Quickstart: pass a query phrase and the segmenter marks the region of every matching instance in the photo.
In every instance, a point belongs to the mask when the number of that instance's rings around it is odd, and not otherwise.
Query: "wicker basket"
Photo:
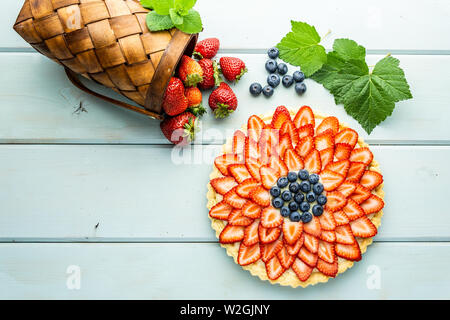
[[[148,10],[144,9],[137,0],[26,0],[13,28],[37,51],[64,66],[69,79],[80,89],[117,105],[160,119],[162,115],[161,105],[165,89],[182,55],[190,55],[195,47],[198,35],[186,34],[176,29],[168,31],[150,32],[147,27],[145,21]],[[106,86],[134,101],[142,107],[131,105],[99,94],[88,89],[78,78],[77,74]]]

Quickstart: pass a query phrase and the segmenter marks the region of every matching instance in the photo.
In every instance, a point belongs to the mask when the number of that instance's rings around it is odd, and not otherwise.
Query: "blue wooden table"
[[[22,4],[20,0],[3,0],[0,4],[0,244],[0,298],[125,298],[168,299],[203,298],[298,299],[359,298],[380,299],[450,299],[450,212],[448,203],[450,174],[450,28],[450,4],[449,0],[413,1],[408,0],[346,1],[323,0],[315,1],[217,1],[199,0],[197,6],[204,19],[205,29],[201,37],[218,36],[222,43],[221,55],[238,56],[246,62],[250,72],[234,88],[239,99],[239,110],[226,120],[215,120],[208,114],[202,123],[203,139],[192,151],[191,157],[203,156],[205,161],[173,163],[171,147],[160,132],[158,122],[110,105],[80,92],[68,82],[61,67],[34,52],[11,28]],[[361,262],[344,274],[325,284],[305,289],[291,289],[262,282],[237,266],[218,244],[207,215],[205,192],[211,166],[210,155],[216,154],[224,140],[215,133],[226,133],[240,126],[252,114],[266,113],[281,104],[293,107],[309,105],[323,113],[334,115],[356,129],[370,144],[385,176],[386,208],[379,233]],[[306,21],[316,26],[323,36],[330,28],[332,33],[324,42],[329,49],[334,38],[348,37],[367,47],[369,64],[389,53],[400,59],[415,99],[399,103],[391,116],[369,136],[333,101],[333,97],[319,85],[307,79],[308,92],[300,98],[291,90],[279,88],[270,100],[250,97],[248,89],[250,83],[265,80],[265,51],[288,32],[290,19]],[[96,87],[100,91],[118,98],[115,93]],[[76,110],[81,100],[87,112]],[[379,285],[372,285],[373,276],[379,277]]]

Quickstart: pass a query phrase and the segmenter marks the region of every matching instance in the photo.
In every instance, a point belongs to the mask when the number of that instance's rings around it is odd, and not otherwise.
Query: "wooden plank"
[[[184,149],[184,158],[174,149],[167,146],[105,146],[2,145],[0,149],[0,201],[1,205],[0,224],[0,241],[216,241],[208,216],[205,194],[211,168],[211,161],[218,153],[219,146],[196,146],[196,150]],[[445,187],[450,179],[450,147],[410,147],[372,146],[373,151],[385,176],[386,207],[380,232],[376,239],[382,241],[428,240],[437,241],[450,241],[450,218],[445,200],[449,192]]]
[[[450,276],[448,272],[450,265],[450,243],[377,243],[371,246],[360,261],[351,269],[326,283],[304,289],[300,288],[295,289],[271,285],[252,276],[233,262],[218,244],[184,244],[0,244],[0,299],[7,299],[176,299],[395,299],[449,299]],[[75,283],[68,278],[75,275],[74,270],[80,271],[80,290],[68,289],[67,280],[72,289]],[[380,276],[379,288],[375,286],[373,280],[376,275]],[[66,273],[69,266],[73,266],[70,274]]]
[[[168,142],[160,132],[159,123],[143,116],[105,103],[96,98],[88,96],[72,86],[66,78],[62,68],[37,54],[27,53],[2,53],[0,57],[0,68],[11,71],[3,73],[0,79],[0,91],[2,114],[0,121],[0,143],[113,143],[164,144]],[[412,88],[414,99],[399,103],[392,116],[374,131],[367,140],[372,143],[389,144],[422,144],[426,143],[443,144],[450,144],[450,113],[447,112],[450,95],[447,85],[450,80],[450,56],[418,56],[405,55],[399,56]],[[238,110],[227,119],[217,120],[210,114],[206,115],[202,124],[202,134],[198,135],[197,143],[223,143],[225,135],[231,135],[234,130],[246,121],[249,115],[271,112],[278,105],[297,107],[305,104],[310,105],[321,112],[337,116],[363,134],[358,123],[346,114],[342,106],[336,107],[333,97],[320,85],[307,79],[308,92],[302,97],[298,97],[293,88],[287,89],[280,85],[271,99],[263,97],[254,98],[249,94],[248,89],[251,83],[256,81],[265,83],[267,75],[264,66],[265,54],[236,54],[248,63],[249,73],[234,87],[239,100]],[[109,90],[94,86],[98,91],[118,97],[119,95]],[[87,112],[75,112],[81,100]],[[369,56],[369,64],[376,61],[383,56]],[[204,104],[207,108],[208,91],[204,96]]]
[[[354,39],[370,49],[379,50],[450,50],[450,41],[448,37],[432,36],[450,34],[450,26],[447,21],[450,11],[449,1],[443,0],[417,1],[399,0],[395,1],[381,0],[371,3],[355,0],[338,2],[331,0],[314,1],[308,2],[283,0],[275,3],[269,0],[259,0],[256,6],[254,1],[231,0],[224,2],[200,0],[196,6],[202,16],[205,29],[201,36],[202,38],[212,36],[219,37],[222,43],[222,48],[229,49],[253,49],[257,48],[265,49],[277,43],[290,29],[290,19],[306,21],[316,26],[320,35],[324,35],[330,28],[334,33],[324,43],[331,48],[331,39],[342,37]],[[27,47],[26,43],[11,29],[13,25],[23,1],[11,0],[3,0],[1,4],[0,17],[0,30],[3,30],[0,42],[0,47]]]

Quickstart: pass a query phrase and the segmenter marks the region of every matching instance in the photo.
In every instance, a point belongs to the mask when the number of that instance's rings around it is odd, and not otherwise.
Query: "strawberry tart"
[[[247,124],[235,132],[223,147],[223,153],[215,159],[207,193],[209,216],[220,243],[239,265],[261,279],[286,286],[303,287],[327,281],[350,268],[355,261],[359,261],[374,237],[380,224],[384,206],[383,177],[370,149],[358,135],[356,131],[339,122],[336,117],[325,117],[314,112],[306,105],[294,111],[281,106],[271,115],[261,117],[254,115],[249,118]]]

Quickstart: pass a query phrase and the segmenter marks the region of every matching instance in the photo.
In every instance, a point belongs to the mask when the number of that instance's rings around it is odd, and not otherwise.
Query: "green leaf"
[[[158,31],[170,29],[174,27],[174,24],[171,19],[169,15],[160,15],[155,12],[156,11],[152,11],[147,14],[146,19],[146,23],[150,31]]]
[[[319,44],[321,39],[314,27],[302,22],[291,21],[292,30],[276,45],[280,52],[280,58],[288,63],[296,66],[300,66],[301,69],[306,76],[310,76],[320,69],[327,60],[327,56],[324,47]]]
[[[140,4],[145,8],[152,10],[153,10],[154,6],[153,8],[153,0],[140,0]]]
[[[176,10],[177,9],[171,8],[169,12],[170,12],[170,17],[174,25],[178,25],[182,24],[184,20],[183,16],[180,15]]]
[[[174,0],[155,0],[157,1],[152,1],[154,9],[158,15],[169,15],[169,10],[174,7]]]
[[[188,14],[190,9],[192,9],[195,4],[197,0],[174,0],[174,6],[178,13],[183,16]]]
[[[355,41],[348,39],[337,39],[334,41],[333,48],[334,52],[343,60],[365,60],[366,52],[365,47],[358,45]]]
[[[196,10],[192,9],[190,9],[188,14],[184,16],[183,17],[183,23],[181,24],[176,24],[175,26],[180,30],[186,33],[192,34],[195,33],[199,33],[202,29],[202,21],[200,15]]]

